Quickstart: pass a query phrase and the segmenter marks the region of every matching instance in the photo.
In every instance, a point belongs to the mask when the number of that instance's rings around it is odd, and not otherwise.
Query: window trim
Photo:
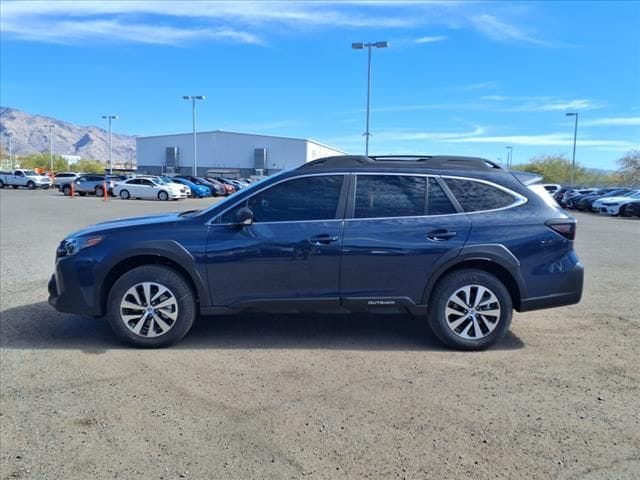
[[[457,215],[468,215],[498,211],[521,206],[529,201],[526,197],[512,190],[487,180],[461,176],[398,172],[351,172],[353,176],[353,188],[349,193],[349,199],[347,211],[345,217],[345,221],[365,221],[369,220],[410,219],[439,217]],[[355,199],[357,184],[357,175],[394,176],[406,176],[434,178],[443,190],[457,211],[456,213],[431,215],[423,214],[425,215],[381,217],[355,218]],[[513,196],[515,201],[507,206],[489,210],[482,210],[471,212],[465,212],[461,205],[445,183],[445,178],[479,182],[499,189]],[[428,180],[427,182],[427,195],[428,193]]]
[[[449,178],[459,180],[473,181],[486,184],[487,185],[498,189],[514,197],[514,202],[508,205],[503,207],[485,210],[479,210],[471,212],[465,212],[461,205],[459,203],[456,197],[456,202],[460,207],[463,212],[469,215],[474,214],[481,213],[494,212],[517,207],[528,203],[528,198],[506,187],[483,179],[479,179],[450,175],[442,175],[441,178],[447,192],[449,192],[454,199],[455,196],[449,189],[444,179]]]
[[[205,225],[217,225],[224,226],[232,225],[232,223],[222,223],[221,220],[225,213],[235,208],[239,205],[248,201],[253,197],[261,193],[266,190],[285,182],[309,177],[326,176],[342,176],[343,178],[336,211],[335,217],[331,219],[313,220],[296,220],[284,221],[256,222],[257,225],[281,224],[294,223],[326,222],[339,221],[343,221],[347,202],[347,197],[351,183],[350,178],[351,174],[348,172],[323,172],[289,177],[281,179],[274,183],[265,186],[251,195],[246,197],[221,211],[205,223]]]

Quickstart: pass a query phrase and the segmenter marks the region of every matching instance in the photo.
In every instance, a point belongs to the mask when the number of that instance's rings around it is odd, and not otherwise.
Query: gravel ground
[[[168,350],[142,351],[119,346],[105,321],[57,313],[46,302],[46,284],[53,267],[54,249],[64,235],[87,224],[116,217],[192,208],[213,200],[189,200],[171,203],[83,198],[69,199],[51,191],[1,190],[0,405],[0,479],[160,479],[285,478],[530,479],[640,479],[640,220],[579,215],[577,249],[587,271],[583,302],[576,306],[515,315],[511,333],[491,351],[472,353],[445,351],[417,320],[401,316],[293,316],[257,315],[201,319],[183,342]]]

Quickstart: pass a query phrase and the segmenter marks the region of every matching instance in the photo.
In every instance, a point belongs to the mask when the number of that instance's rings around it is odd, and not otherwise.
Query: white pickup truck
[[[12,172],[0,172],[0,188],[4,188],[6,186],[12,186],[13,188],[26,187],[30,189],[41,188],[47,189],[52,186],[52,182],[49,177],[39,174],[32,170],[17,169]]]

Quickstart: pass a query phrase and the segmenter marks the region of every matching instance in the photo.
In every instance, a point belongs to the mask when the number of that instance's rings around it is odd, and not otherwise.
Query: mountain
[[[12,145],[14,155],[27,155],[49,151],[49,128],[45,125],[56,125],[52,130],[52,150],[54,154],[65,155],[77,155],[84,159],[95,159],[107,162],[109,155],[109,136],[107,130],[93,126],[80,126],[53,118],[39,115],[32,115],[17,109],[6,107],[0,107],[0,135],[3,151],[8,152],[8,132],[13,132]],[[135,162],[136,148],[135,136],[112,133],[112,153],[114,163],[128,163]]]

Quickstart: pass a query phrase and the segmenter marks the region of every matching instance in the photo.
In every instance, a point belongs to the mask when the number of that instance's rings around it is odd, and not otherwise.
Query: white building
[[[232,177],[248,177],[252,175],[267,175],[281,170],[295,167],[317,158],[346,154],[340,150],[306,139],[217,131],[197,132],[197,176],[222,175]],[[193,175],[193,133],[142,137],[137,137],[137,172],[150,174],[175,173]]]

